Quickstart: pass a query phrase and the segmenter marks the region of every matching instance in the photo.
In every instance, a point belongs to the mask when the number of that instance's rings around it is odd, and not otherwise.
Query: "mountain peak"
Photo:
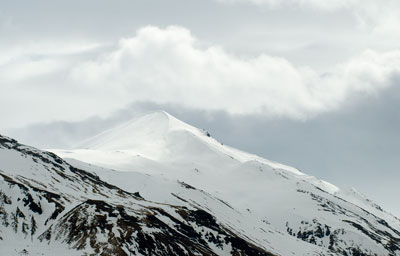
[[[145,119],[150,120],[154,120],[160,122],[168,122],[171,120],[177,120],[177,118],[176,118],[167,112],[163,110],[157,110],[149,112],[148,112],[136,118],[134,118],[128,122],[135,122],[139,120],[143,120]]]
[[[188,145],[188,140],[192,140],[196,138],[200,139],[207,136],[204,132],[179,120],[165,111],[160,110],[151,112],[105,131],[88,139],[75,148],[87,149],[115,151],[128,151],[136,153],[151,159],[159,159],[165,157],[168,152],[173,153],[173,149],[177,149],[176,145]]]
[[[158,126],[156,125],[162,125],[166,123],[169,130],[198,130],[198,129],[180,120],[167,112],[163,110],[155,110],[157,111],[150,112],[138,118],[131,120],[130,122],[134,123],[143,122],[143,123],[148,122],[147,125],[149,125],[152,129],[156,128],[152,125]]]
[[[127,122],[121,125],[120,127],[124,126],[127,127],[131,125],[135,125],[136,126],[139,124],[143,125],[143,126],[153,130],[158,128],[159,129],[164,128],[173,129],[178,127],[181,126],[185,127],[185,126],[189,127],[191,126],[187,124],[178,119],[167,112],[163,110],[157,110],[155,111],[149,112],[142,115],[138,117],[134,118]],[[113,129],[118,128],[117,126]]]
[[[95,150],[99,150],[103,152],[109,152],[103,157],[108,157],[112,152],[114,161],[116,157],[127,164],[128,160],[128,155],[133,156],[138,156],[153,161],[171,162],[182,163],[193,165],[195,163],[207,163],[215,167],[221,164],[234,163],[258,162],[279,169],[283,169],[297,175],[305,175],[295,168],[271,161],[255,155],[224,145],[211,137],[207,131],[194,127],[176,118],[170,114],[161,110],[148,113],[105,131],[88,139],[74,149]],[[86,151],[85,155],[90,153]]]

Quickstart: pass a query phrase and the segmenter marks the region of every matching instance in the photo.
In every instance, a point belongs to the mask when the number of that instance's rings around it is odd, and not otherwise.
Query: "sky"
[[[298,168],[306,173],[323,179],[345,188],[353,187],[399,217],[400,207],[398,203],[400,175],[399,171],[400,123],[400,32],[400,0],[238,0],[104,1],[100,0],[74,1],[0,1],[0,132],[41,148],[68,147],[89,136],[151,110],[162,109],[191,124],[210,131],[215,138],[224,143]]]

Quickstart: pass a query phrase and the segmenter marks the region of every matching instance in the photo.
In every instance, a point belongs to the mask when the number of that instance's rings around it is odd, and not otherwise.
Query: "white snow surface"
[[[142,210],[145,206],[161,207],[170,215],[177,219],[183,218],[175,211],[175,206],[183,206],[189,209],[202,209],[212,214],[221,225],[255,245],[277,255],[330,255],[327,249],[303,242],[277,230],[269,224],[261,220],[254,214],[248,211],[238,211],[227,203],[213,196],[205,191],[194,189],[183,183],[169,180],[159,176],[152,176],[138,172],[120,172],[96,166],[76,160],[68,159],[71,165],[86,171],[97,173],[104,180],[114,184],[119,184],[120,188],[132,192],[139,192],[146,199],[151,201],[131,201],[127,198],[118,196],[119,191],[109,190],[97,191],[89,183],[82,180],[65,163],[55,162],[60,165],[56,170],[52,156],[44,152],[28,147],[21,146],[33,153],[28,155],[16,150],[4,148],[0,148],[0,177],[9,177],[28,186],[28,190],[33,193],[35,202],[45,201],[44,197],[39,198],[34,192],[33,187],[61,195],[59,200],[65,203],[67,213],[87,199],[100,200],[117,205],[124,205],[127,211],[134,210]],[[16,208],[21,210],[23,216],[20,221],[30,220],[31,216],[35,218],[38,228],[34,236],[23,232],[23,223],[19,224],[14,232],[10,225],[0,226],[0,255],[24,255],[25,250],[31,255],[93,255],[93,249],[87,246],[82,250],[77,252],[72,246],[64,240],[56,240],[40,242],[37,237],[54,224],[52,235],[56,236],[65,229],[57,222],[69,216],[61,215],[46,225],[48,218],[55,209],[44,204],[42,213],[31,212],[22,200],[16,199],[27,197],[19,186],[10,186],[6,179],[0,178],[0,195],[6,196],[11,203],[6,203],[2,197],[0,203],[1,208],[0,219],[4,217],[4,212],[11,216]],[[230,245],[225,245],[224,249],[214,248],[220,255],[230,255]],[[170,220],[167,218],[160,219],[169,225]],[[90,207],[84,214],[93,214]],[[43,158],[39,159],[31,154],[36,154]],[[63,172],[56,171],[63,168]],[[101,243],[101,234],[98,235]]]
[[[384,255],[385,251],[381,244],[365,243],[368,237],[360,231],[355,229],[346,221],[350,220],[357,223],[362,219],[374,224],[377,218],[384,219],[393,229],[400,230],[400,221],[358,193],[345,191],[327,182],[305,174],[294,168],[265,159],[224,145],[209,136],[207,132],[186,124],[163,111],[153,112],[101,133],[81,143],[72,150],[55,149],[51,150],[74,165],[94,172],[106,181],[130,192],[139,192],[145,199],[163,203],[176,204],[182,203],[175,195],[206,208],[228,223],[235,219],[247,223],[233,224],[236,230],[242,228],[244,234],[250,233],[252,238],[281,255],[288,255],[294,252],[298,255],[328,255],[326,249],[303,242],[302,249],[298,248],[298,239],[287,234],[288,226],[296,232],[317,221],[336,228],[337,232],[346,231],[343,235],[349,242],[378,255]],[[176,181],[184,182],[200,190],[213,198],[217,198],[231,207],[240,217],[235,218],[228,216],[214,204],[197,192],[189,193],[181,188]],[[321,239],[320,243],[327,247],[330,241]],[[389,228],[382,227],[388,232],[396,236]],[[345,209],[347,213],[337,214]],[[265,235],[272,232],[274,235]],[[254,228],[254,232],[249,231]]]

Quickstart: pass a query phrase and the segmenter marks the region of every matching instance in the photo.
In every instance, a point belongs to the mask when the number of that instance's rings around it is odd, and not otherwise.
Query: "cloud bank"
[[[396,0],[326,0],[328,1],[320,0],[215,0],[221,3],[228,4],[237,4],[250,3],[261,7],[265,7],[269,9],[294,8],[299,8],[308,10],[332,12],[339,11],[347,11],[352,13],[357,24],[360,29],[367,30],[371,35],[378,36],[382,36],[398,38],[398,27],[400,23],[400,17],[397,12],[400,8],[400,1]]]
[[[198,39],[186,28],[177,26],[162,28],[151,26],[139,28],[134,36],[121,39],[117,44],[103,45],[92,43],[67,44],[57,43],[50,48],[38,43],[33,47],[21,47],[8,51],[0,60],[0,82],[7,95],[0,103],[0,114],[9,128],[43,120],[79,120],[95,115],[104,115],[134,102],[144,101],[159,104],[173,104],[188,108],[213,111],[225,111],[231,114],[255,114],[270,118],[287,118],[301,120],[309,119],[323,113],[339,109],[346,103],[362,95],[373,95],[394,84],[400,72],[400,50],[382,52],[367,50],[343,63],[340,63],[321,73],[310,67],[295,65],[284,58],[261,54],[251,57],[234,54],[217,45],[211,45]],[[13,112],[8,111],[13,105]]]
[[[308,118],[324,112],[334,110],[355,94],[372,94],[391,85],[391,80],[400,74],[400,50],[381,53],[369,50],[345,63],[339,64],[321,75],[308,66],[295,66],[285,59],[264,54],[251,58],[236,56],[217,46],[202,46],[202,42],[193,36],[190,31],[182,27],[172,26],[162,29],[151,25],[138,30],[136,36],[122,39],[114,49],[94,59],[80,64],[71,70],[71,76],[75,83],[82,83],[94,89],[99,87],[113,95],[118,95],[125,100],[135,101],[142,100],[163,104],[175,103],[192,108],[211,110],[225,110],[233,114],[260,114],[270,117],[286,117],[298,119]]]
[[[328,1],[314,0],[217,0],[217,1],[230,4],[237,3],[243,3],[248,2],[259,5],[264,5],[269,7],[276,8],[284,6],[294,6],[313,7],[327,10],[331,10],[348,7],[353,5],[360,1],[356,0],[332,0]]]

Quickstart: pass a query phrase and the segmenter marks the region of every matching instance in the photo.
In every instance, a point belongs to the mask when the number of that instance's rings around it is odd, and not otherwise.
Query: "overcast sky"
[[[66,147],[86,137],[152,109],[165,109],[188,123],[208,130],[221,142],[294,166],[305,172],[344,187],[354,187],[400,217],[399,194],[400,110],[400,0],[218,0],[124,1],[0,1],[0,132],[11,135],[40,147]]]

